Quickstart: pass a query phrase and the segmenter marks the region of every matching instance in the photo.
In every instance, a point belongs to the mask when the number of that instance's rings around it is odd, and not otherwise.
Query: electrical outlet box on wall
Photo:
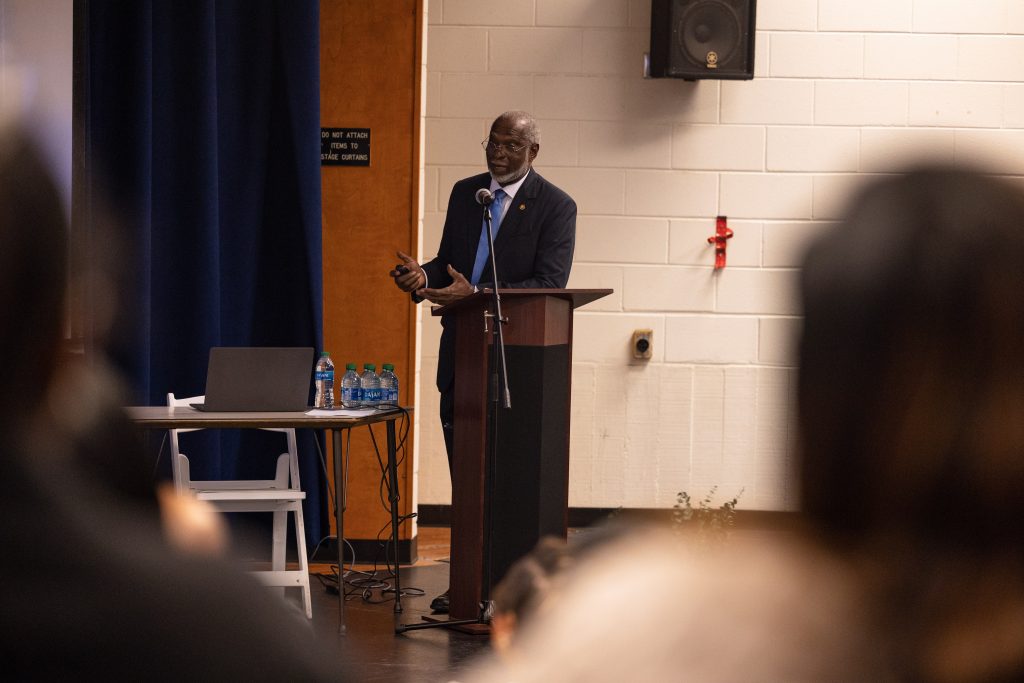
[[[649,329],[638,329],[633,332],[631,347],[633,358],[641,360],[648,360],[652,358],[653,342],[653,330]]]

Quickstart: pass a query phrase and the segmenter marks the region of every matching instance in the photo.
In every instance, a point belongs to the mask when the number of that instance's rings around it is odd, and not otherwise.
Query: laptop
[[[210,351],[204,403],[193,403],[191,407],[208,412],[300,412],[308,410],[314,355],[313,347],[213,347]]]

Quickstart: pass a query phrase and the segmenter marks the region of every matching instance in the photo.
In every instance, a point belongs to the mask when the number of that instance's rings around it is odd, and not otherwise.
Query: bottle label
[[[381,394],[381,390],[378,388],[368,388],[363,390],[364,394],[363,401],[373,404],[380,402]]]
[[[326,380],[333,381],[334,377],[334,370],[316,370],[315,373],[315,381],[324,381]]]

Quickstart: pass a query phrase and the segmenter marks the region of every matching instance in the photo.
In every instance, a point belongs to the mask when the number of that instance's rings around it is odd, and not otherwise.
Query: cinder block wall
[[[493,116],[505,109],[528,109],[539,118],[543,137],[536,169],[575,197],[579,207],[576,257],[570,287],[611,287],[615,294],[580,311],[575,320],[570,503],[578,507],[670,507],[681,489],[699,498],[717,484],[720,499],[744,489],[740,508],[793,509],[798,495],[791,480],[793,436],[791,341],[800,324],[793,286],[803,244],[838,218],[850,189],[921,154],[952,161],[981,157],[998,173],[1024,176],[1024,2],[1009,0],[758,0],[754,81],[642,80],[642,56],[649,48],[650,0],[430,0],[428,10],[423,253],[430,258],[439,240],[448,193],[455,180],[484,169],[480,146]],[[424,308],[422,323],[419,462],[419,498],[421,503],[448,503],[450,491],[433,385],[439,326]],[[736,232],[728,247],[728,268],[714,274],[710,236],[721,213]],[[631,361],[629,342],[637,328],[654,329],[654,358],[646,363]]]

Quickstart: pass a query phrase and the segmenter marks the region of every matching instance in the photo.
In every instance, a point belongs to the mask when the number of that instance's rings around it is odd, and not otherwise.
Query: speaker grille
[[[651,44],[648,74],[655,78],[666,77],[690,79],[753,79],[756,0],[652,0]]]
[[[673,33],[679,48],[687,61],[695,66],[713,68],[728,66],[740,52],[742,34],[740,20],[735,11],[729,6],[721,2],[709,0],[691,5],[677,19]]]

